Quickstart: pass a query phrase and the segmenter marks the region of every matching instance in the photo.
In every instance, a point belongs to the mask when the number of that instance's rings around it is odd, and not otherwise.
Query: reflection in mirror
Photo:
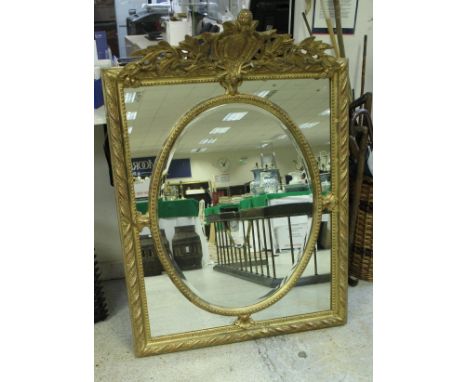
[[[173,193],[166,194],[170,200],[160,200],[159,211],[160,226],[169,234],[172,245],[173,261],[183,270],[189,286],[201,297],[212,304],[228,307],[240,307],[253,304],[277,287],[289,274],[300,258],[310,230],[311,198],[308,176],[304,170],[298,174],[297,179],[286,184],[282,177],[294,170],[297,162],[303,167],[303,158],[296,148],[286,129],[276,117],[255,106],[240,104],[229,104],[214,108],[203,113],[186,127],[181,137],[177,140],[169,167],[168,180],[161,188],[181,181],[183,177],[191,176],[219,186],[212,193],[200,186],[189,186],[180,200],[172,200]],[[207,242],[208,234],[198,222],[199,206],[204,209],[206,231],[213,225],[212,239],[215,243],[210,249]],[[223,187],[228,181],[237,189],[236,196],[227,196]],[[168,217],[189,215],[189,210],[195,219],[189,220],[183,219],[167,221]],[[290,248],[289,255],[279,256],[282,249]],[[293,202],[299,216],[294,216],[291,211]],[[278,218],[272,219],[267,218],[273,211]],[[264,209],[267,205],[278,207],[274,210]],[[237,159],[238,155],[244,159],[242,163]],[[288,227],[294,231],[290,237]],[[291,239],[294,245],[291,250]]]
[[[292,138],[280,121],[260,108],[239,104],[228,104],[206,111],[189,124],[176,143],[166,179],[162,185],[159,206],[159,221],[165,247],[190,288],[209,303],[227,307],[238,307],[254,304],[275,290],[288,276],[300,258],[311,227],[311,194],[309,176],[304,170],[303,159]],[[147,212],[147,198],[152,165],[173,125],[183,114],[202,100],[222,94],[223,90],[217,83],[162,86],[127,90],[126,105],[137,208],[143,214]],[[165,273],[155,255],[149,228],[143,228],[140,238],[148,309],[152,337],[231,324],[235,318],[208,313],[192,304],[179,292]],[[280,80],[276,81],[245,81],[240,91],[266,98],[282,107],[300,128],[317,157],[329,155],[329,85],[327,80]],[[270,307],[253,315],[257,320],[321,311],[330,309],[330,243],[326,213],[322,218],[322,227],[316,249],[298,284],[282,299]]]
[[[202,100],[223,94],[224,90],[216,83],[198,84],[162,85],[155,87],[128,88],[124,90],[126,115],[129,135],[130,150],[133,158],[154,157],[162,147],[168,133],[175,123],[184,113]]]
[[[322,188],[322,193],[327,194],[331,188],[330,129],[330,83],[326,80],[313,80],[297,79],[295,80],[259,81],[249,81],[244,83],[242,87],[243,92],[256,95],[268,99],[278,105],[286,111],[301,130],[316,156],[318,167],[320,171],[320,177]]]
[[[289,80],[263,81],[245,81],[242,87],[243,92],[256,95],[267,99],[283,108],[301,130],[316,156],[323,196],[331,192],[330,119],[330,84],[328,80],[287,79]],[[253,315],[253,319],[269,319],[283,317],[287,314],[294,315],[329,309],[330,305],[330,283],[320,283],[309,287],[305,286],[291,290],[287,295],[273,306]],[[325,211],[322,216],[318,240],[316,245],[317,255],[313,257],[311,261],[317,260],[318,274],[326,274],[330,268],[331,238],[331,215]],[[304,272],[303,278],[314,274],[313,268],[309,265]]]

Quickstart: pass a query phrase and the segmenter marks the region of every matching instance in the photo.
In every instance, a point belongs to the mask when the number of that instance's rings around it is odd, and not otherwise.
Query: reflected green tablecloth
[[[227,203],[225,204],[218,204],[215,206],[209,207],[205,209],[205,216],[214,215],[220,214],[222,208],[223,209],[231,208],[235,208],[239,209],[239,204],[237,203]]]
[[[239,203],[233,203],[219,204],[215,206],[206,208],[205,213],[206,216],[215,215],[219,214],[223,208],[224,209],[237,208],[238,210],[261,207],[264,207],[268,205],[268,200],[277,199],[286,197],[297,196],[310,195],[311,191],[299,191],[295,192],[291,192],[258,195],[246,198]],[[179,200],[169,201],[159,200],[158,203],[159,217],[162,218],[189,217],[194,217],[198,216],[199,206],[198,201],[194,199],[183,199]],[[148,201],[146,198],[135,201],[137,210],[144,214],[148,211]]]
[[[215,215],[220,213],[221,209],[228,208],[234,208],[236,207],[240,210],[252,208],[263,207],[268,206],[268,200],[277,199],[286,197],[297,196],[309,195],[312,193],[309,191],[299,191],[295,192],[277,193],[269,194],[265,194],[256,196],[248,197],[244,199],[239,203],[219,204],[215,206],[206,208],[205,211],[205,216]]]
[[[241,210],[242,209],[264,207],[268,206],[268,200],[277,199],[286,197],[297,196],[309,195],[312,193],[309,191],[297,191],[295,192],[276,193],[266,194],[260,195],[247,198],[241,201],[239,206]]]
[[[182,199],[180,200],[169,201],[159,200],[158,203],[159,218],[189,217],[194,217],[198,216],[199,207],[198,205],[198,201],[194,199]],[[137,210],[144,214],[148,211],[148,199],[141,199],[136,201],[136,206]]]

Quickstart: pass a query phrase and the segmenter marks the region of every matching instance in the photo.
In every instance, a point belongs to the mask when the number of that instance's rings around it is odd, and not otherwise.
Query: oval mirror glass
[[[311,231],[313,201],[310,176],[297,144],[285,125],[274,115],[257,106],[239,103],[233,103],[214,107],[203,112],[188,124],[176,140],[165,167],[165,174],[159,185],[158,212],[159,231],[167,253],[185,285],[195,294],[210,304],[228,308],[237,308],[255,304],[275,292],[290,276],[299,263]],[[329,265],[329,258],[314,259],[307,266],[296,286],[308,285],[316,282],[317,260]]]

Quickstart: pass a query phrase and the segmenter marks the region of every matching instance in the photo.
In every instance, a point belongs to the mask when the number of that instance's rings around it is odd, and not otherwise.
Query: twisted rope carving
[[[231,326],[208,330],[209,334],[205,335],[186,334],[184,338],[174,338],[178,336],[167,336],[167,339],[161,338],[157,340],[150,340],[142,355],[146,356],[150,355],[181,351],[210,346],[214,346],[256,339],[271,336],[293,333],[330,327],[340,325],[344,323],[341,319],[330,315],[328,318],[314,320],[310,318],[298,319],[299,318],[274,320],[267,324],[258,323],[255,327],[243,330]]]
[[[145,345],[145,329],[142,305],[142,300],[140,292],[135,250],[134,235],[131,206],[129,170],[126,163],[125,156],[125,146],[123,136],[123,132],[120,128],[121,122],[119,111],[117,77],[116,72],[106,71],[103,77],[104,92],[106,100],[107,115],[108,121],[108,129],[110,136],[110,147],[112,163],[112,167],[118,210],[118,214],[121,230],[121,238],[124,260],[127,289],[130,310],[132,318],[132,328],[134,336],[134,344],[137,355],[144,353]]]
[[[340,317],[344,317],[346,322],[347,308],[347,286],[348,264],[348,188],[349,147],[348,136],[348,110],[349,104],[347,95],[348,85],[347,66],[345,62],[342,62],[338,74],[338,111],[337,140],[338,144],[337,157],[338,192],[337,199],[339,204],[338,213],[338,246],[337,250],[338,262],[337,289],[338,287],[337,304],[337,311]]]

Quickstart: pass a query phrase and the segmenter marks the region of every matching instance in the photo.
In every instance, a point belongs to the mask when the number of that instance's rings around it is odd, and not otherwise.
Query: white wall
[[[373,0],[358,0],[358,9],[355,32],[353,35],[343,35],[346,56],[349,61],[349,68],[351,88],[355,90],[355,98],[359,97],[361,89],[361,76],[364,34],[368,36],[367,41],[367,53],[365,83],[365,92],[368,91],[372,92],[373,86],[373,56]],[[294,38],[296,43],[308,37],[310,37],[301,13],[305,11],[305,0],[296,0],[295,5],[294,32]],[[317,34],[316,39],[321,40],[332,45],[328,35]],[[312,17],[313,9],[306,15],[310,25],[312,28]],[[313,3],[320,0],[312,0]]]
[[[216,184],[220,187],[230,186],[244,184],[253,180],[253,175],[251,170],[255,168],[256,163],[260,164],[260,151],[256,150],[239,150],[221,153],[200,153],[189,156],[185,155],[176,155],[175,158],[191,158],[192,178],[183,178],[169,179],[172,182],[192,180],[205,181],[214,181],[216,175],[229,174],[229,182],[222,184]],[[276,148],[273,150],[266,150],[262,152],[266,155],[274,152],[276,156],[276,161],[283,181],[286,174],[296,170],[293,161],[298,159],[296,151],[290,148]],[[217,160],[221,158],[226,158],[230,160],[231,164],[230,169],[224,173],[216,166]],[[329,148],[322,147],[313,149],[316,156],[320,150],[325,150],[329,152]],[[246,158],[244,161],[240,160]]]
[[[229,174],[229,183],[220,184],[216,185],[222,187],[243,184],[253,180],[253,175],[251,171],[257,162],[260,167],[260,152],[256,150],[240,150],[220,153],[205,153],[194,154],[190,157],[191,161],[192,177],[188,178],[171,179],[171,181],[188,180],[208,180],[213,181],[216,175]],[[297,158],[295,151],[284,149],[275,149],[276,159],[279,170],[282,177],[288,173],[295,170],[294,165],[292,161]],[[223,172],[217,166],[217,160],[221,158],[226,158],[230,160],[231,165],[228,171]],[[263,154],[269,154],[273,151],[267,150]],[[188,156],[180,155],[180,158]],[[242,157],[247,159],[241,161]]]
[[[108,165],[103,151],[104,137],[103,127],[100,125],[94,127],[94,240],[95,250],[99,264],[103,280],[118,278],[122,278],[124,274],[123,267],[123,261],[119,230],[115,203],[114,188],[110,185]]]

